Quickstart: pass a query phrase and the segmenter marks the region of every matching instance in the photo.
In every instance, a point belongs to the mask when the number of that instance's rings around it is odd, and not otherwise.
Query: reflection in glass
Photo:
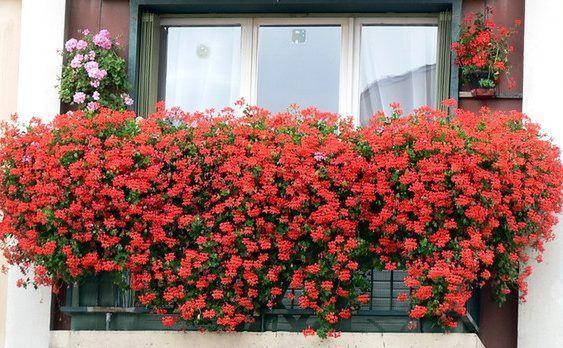
[[[314,106],[324,111],[338,112],[341,33],[341,28],[336,26],[260,26],[258,37],[257,82],[257,104],[273,112],[283,111],[291,104],[296,103],[303,107]]]
[[[437,26],[362,26],[360,52],[360,123],[365,126],[373,114],[379,111],[390,112],[389,104],[393,102],[399,102],[406,114],[421,105],[435,105],[436,84]]]
[[[165,99],[168,107],[178,106],[187,111],[203,110],[209,108],[219,109],[223,107],[232,105],[240,96],[241,40],[241,26],[215,27],[197,27],[192,27],[169,27],[167,39],[166,72]]]

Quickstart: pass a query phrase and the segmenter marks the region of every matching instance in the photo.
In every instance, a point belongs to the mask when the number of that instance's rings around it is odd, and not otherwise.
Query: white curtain
[[[168,107],[179,106],[185,111],[200,111],[210,108],[220,109],[226,106],[231,106],[240,96],[241,39],[241,26],[209,26],[201,27],[169,27],[167,41],[166,74],[165,100]]]
[[[433,26],[363,26],[361,34],[360,59],[360,120],[362,125],[368,124],[371,117],[378,111],[383,111],[390,115],[389,103],[399,102],[406,114],[415,108],[424,105],[434,105],[436,96],[436,66],[437,44],[437,27]]]

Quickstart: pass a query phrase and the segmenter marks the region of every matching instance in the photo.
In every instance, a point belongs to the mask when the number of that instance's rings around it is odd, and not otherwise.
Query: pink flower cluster
[[[72,38],[65,43],[65,50],[71,57],[69,65],[72,69],[84,69],[88,77],[90,86],[95,89],[90,95],[81,90],[75,92],[72,98],[72,103],[77,104],[85,104],[87,110],[92,111],[98,110],[100,106],[100,101],[101,93],[97,90],[100,86],[102,81],[108,74],[107,70],[102,68],[96,59],[97,55],[95,50],[101,49],[104,50],[110,50],[114,44],[111,38],[110,32],[106,29],[102,29],[92,37],[89,31],[85,30],[81,32],[84,36],[84,40]],[[127,93],[123,93],[119,96],[127,107],[133,104],[133,100]]]
[[[93,37],[93,40],[94,44],[102,48],[107,50],[111,49],[112,46],[112,42],[110,37],[110,33],[107,29],[103,29]]]
[[[82,92],[76,92],[73,97],[73,102],[79,104],[83,103],[84,102],[86,98],[86,94]]]
[[[94,88],[93,82],[98,81],[99,85],[99,81],[106,77],[107,73],[108,72],[104,69],[100,69],[99,64],[95,61],[89,61],[88,63],[84,64],[84,68],[85,68],[90,78],[94,79],[95,80],[91,82],[91,84]]]
[[[88,45],[87,41],[82,40],[78,40],[74,38],[70,38],[65,44],[65,50],[70,53],[74,51],[75,50],[80,50],[85,49]]]
[[[123,100],[125,105],[129,106],[133,104],[134,102],[132,98],[126,93],[122,93],[121,96],[122,100]]]

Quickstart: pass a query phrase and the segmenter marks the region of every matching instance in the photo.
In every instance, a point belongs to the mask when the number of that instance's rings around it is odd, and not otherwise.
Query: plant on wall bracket
[[[493,14],[492,8],[488,7],[481,13],[472,13],[466,16],[462,24],[459,40],[453,43],[451,48],[456,54],[456,64],[459,65],[462,82],[471,85],[473,96],[494,96],[496,87],[504,76],[509,76],[510,65],[509,60],[509,55],[514,49],[510,42],[510,38],[515,32],[514,27],[521,25],[521,20],[515,19],[513,28],[497,24],[494,20],[490,18]],[[509,78],[509,88],[513,86],[513,81]]]
[[[72,38],[68,40],[62,53],[65,62],[60,80],[59,92],[60,98],[64,103],[68,103],[80,110],[92,112],[96,111],[101,107],[106,107],[115,110],[124,110],[129,106],[133,104],[133,100],[128,94],[129,87],[125,60],[119,56],[117,50],[119,43],[113,38],[108,30],[104,29],[92,35],[88,29],[80,31],[82,39]]]

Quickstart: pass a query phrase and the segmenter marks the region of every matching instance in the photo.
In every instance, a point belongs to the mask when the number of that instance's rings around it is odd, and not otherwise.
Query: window
[[[420,105],[436,105],[436,95],[437,27],[433,25],[411,25],[379,25],[364,21],[356,26],[360,32],[359,84],[360,108],[359,112],[361,124],[365,124],[374,113],[380,110],[390,113],[389,103],[394,102],[399,102],[407,113]]]
[[[389,112],[388,104],[399,101],[407,113],[420,105],[436,105],[438,64],[449,64],[449,61],[438,62],[439,50],[444,48],[439,42],[438,16],[421,17],[373,17],[239,18],[201,18],[177,17],[161,18],[159,22],[161,46],[158,96],[170,107],[178,106],[187,111],[192,111],[229,106],[240,98],[275,112],[283,111],[291,104],[298,104],[302,107],[314,106],[320,109],[354,117],[357,124],[365,125],[372,115],[379,110]]]
[[[187,26],[185,27],[172,27],[167,30],[167,37],[165,95],[164,99],[171,105],[179,106],[186,110],[200,110],[233,103],[240,97],[241,59],[241,26]]]
[[[257,60],[256,103],[260,106],[275,112],[284,110],[289,104],[294,103],[306,106],[314,105],[323,110],[338,112],[341,46],[342,28],[338,26],[258,26]]]

